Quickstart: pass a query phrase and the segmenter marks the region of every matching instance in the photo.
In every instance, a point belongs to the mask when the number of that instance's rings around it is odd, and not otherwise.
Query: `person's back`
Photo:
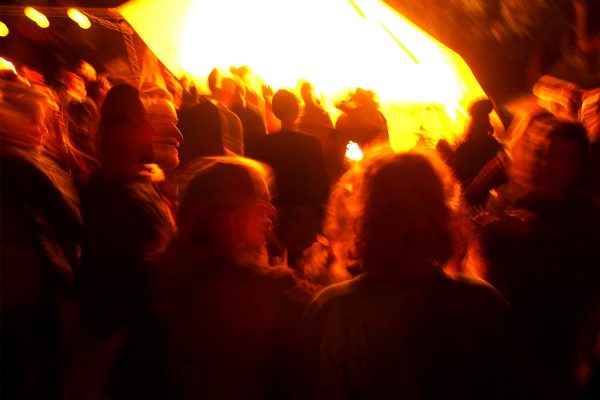
[[[243,128],[243,134],[244,152],[248,154],[252,153],[257,142],[267,135],[265,122],[259,110],[253,106],[241,104],[237,104],[232,107],[231,110],[239,118]]]
[[[493,110],[491,101],[486,100],[482,100],[474,103],[471,107],[470,112],[472,118],[465,141],[457,146],[452,164],[456,176],[463,186],[463,189],[467,187],[485,165],[500,152],[503,150],[503,146],[494,138],[493,131],[488,114]]]
[[[1,352],[0,398],[26,398],[53,399],[59,396],[58,387],[59,367],[64,360],[64,345],[75,314],[73,302],[73,276],[78,264],[77,252],[81,233],[81,220],[78,196],[71,176],[41,150],[45,133],[57,122],[49,112],[54,104],[52,99],[46,96],[47,92],[32,87],[16,74],[2,70],[0,74],[0,196],[0,323]]]
[[[560,120],[548,114],[541,114],[531,119],[513,144],[511,151],[512,158],[508,170],[508,184],[497,188],[497,195],[488,204],[489,213],[483,214],[480,228],[484,252],[489,261],[490,280],[513,306],[515,346],[517,351],[515,391],[518,398],[572,398],[577,395],[577,374],[575,364],[578,329],[598,301],[600,284],[599,257],[596,248],[598,241],[598,211],[585,196],[584,186],[588,163],[589,145],[584,128],[578,124]]]
[[[299,115],[299,102],[294,94],[281,89],[273,96],[273,112],[282,122],[282,131],[269,135],[258,142],[253,153],[248,156],[266,163],[272,168],[275,176],[276,193],[273,202],[277,207],[279,216],[276,234],[282,245],[288,251],[288,265],[296,266],[304,250],[311,245],[320,229],[323,207],[328,198],[329,188],[327,174],[321,146],[317,138],[297,131],[297,123]]]
[[[301,205],[317,208],[326,202],[328,192],[327,181],[319,142],[316,138],[300,132],[283,130],[277,133],[266,136],[258,142],[252,157],[267,164],[273,168],[277,190],[274,202],[277,205]]]
[[[455,267],[466,265],[465,255],[474,247],[458,208],[460,202],[456,184],[442,162],[431,155],[417,152],[399,153],[388,152],[365,160],[356,167],[359,173],[343,201],[330,203],[330,213],[339,208],[346,210],[348,233],[341,239],[335,255],[344,265],[357,264],[364,273],[350,281],[325,289],[311,305],[303,325],[306,381],[306,398],[340,398],[473,399],[501,397],[504,383],[508,307],[492,287],[463,277]]]
[[[221,128],[222,123],[218,107],[212,101],[202,98],[200,102],[192,106],[181,110],[179,114],[179,121],[178,126],[184,136],[184,140],[179,149],[182,166],[185,165],[197,157],[213,156],[224,155]]]
[[[161,350],[156,320],[155,303],[156,271],[160,257],[174,232],[174,226],[169,208],[153,182],[144,164],[153,162],[151,128],[137,90],[124,84],[113,87],[108,93],[102,107],[99,132],[102,166],[91,178],[82,198],[82,212],[84,219],[84,234],[81,271],[78,276],[82,332],[97,340],[89,350],[89,355],[108,343],[115,343],[102,352],[103,359],[92,367],[98,371],[109,370],[110,382],[102,382],[101,390],[108,390],[112,398],[159,398],[164,395],[164,382],[162,372]],[[73,364],[71,370],[85,369]]]
[[[310,340],[318,346],[316,398],[349,398],[462,399],[497,398],[499,393],[499,377],[505,365],[501,363],[507,324],[508,306],[490,286],[464,278],[453,279],[441,273],[410,281],[395,280],[388,277],[366,273],[352,280],[327,288],[319,295],[311,306],[305,325],[317,339]]]
[[[178,399],[191,399],[201,395],[213,399],[252,399],[281,397],[285,390],[285,353],[292,336],[291,325],[299,319],[298,305],[294,304],[290,295],[295,289],[295,280],[288,270],[270,269],[256,265],[239,263],[224,255],[215,255],[193,265],[197,272],[187,277],[178,290],[169,314],[169,334],[172,384],[174,389],[171,395]]]

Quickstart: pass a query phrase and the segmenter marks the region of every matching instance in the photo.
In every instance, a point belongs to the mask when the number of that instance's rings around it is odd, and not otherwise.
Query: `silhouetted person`
[[[299,101],[293,93],[280,89],[273,97],[273,112],[281,121],[282,127],[281,131],[267,136],[258,142],[254,153],[248,155],[253,158],[266,163],[274,170],[276,189],[274,203],[278,210],[279,217],[276,232],[284,248],[288,250],[288,262],[293,266],[302,254],[303,250],[311,245],[319,231],[323,208],[328,196],[328,185],[322,151],[318,140],[314,137],[297,131],[297,122],[299,115]]]
[[[354,233],[346,239],[353,250],[347,254],[360,263],[364,273],[349,281],[331,286],[320,293],[311,305],[304,323],[306,366],[306,379],[301,386],[309,388],[304,398],[341,399],[401,398],[406,399],[486,399],[500,397],[505,369],[504,359],[508,306],[490,285],[462,276],[445,274],[444,267],[462,261],[466,237],[462,233],[459,212],[451,201],[457,194],[448,174],[439,161],[419,153],[385,154],[369,162],[360,182],[347,199]]]
[[[164,393],[160,340],[156,318],[154,286],[156,285],[158,262],[174,231],[172,217],[145,164],[153,162],[152,138],[156,133],[148,120],[137,90],[125,83],[114,87],[109,91],[102,105],[99,132],[101,168],[91,179],[82,202],[84,221],[84,238],[80,279],[81,317],[83,329],[101,345],[108,346],[99,356],[90,349],[90,353],[101,357],[92,368],[91,373],[106,373],[110,379],[109,388],[104,388],[112,398],[160,398]]]
[[[304,103],[299,123],[299,128],[303,133],[307,133],[318,138],[321,144],[328,176],[330,184],[334,184],[342,173],[345,167],[344,163],[346,147],[348,140],[345,134],[339,131],[335,130],[330,115],[324,108],[314,94],[314,89],[311,83],[305,81],[301,87],[301,96]]]
[[[456,176],[465,189],[484,166],[504,148],[493,136],[493,128],[490,122],[489,114],[493,109],[491,101],[487,100],[481,100],[473,104],[469,111],[471,119],[467,132],[465,140],[457,147],[454,154],[453,167]]]
[[[302,132],[310,134],[318,138],[323,148],[326,148],[329,137],[334,127],[328,112],[324,109],[314,94],[314,88],[310,82],[304,82],[301,87],[301,96],[304,103],[299,123],[299,128]]]
[[[224,81],[223,91],[230,91],[227,97],[228,99],[226,106],[234,112],[240,120],[243,128],[244,148],[246,153],[252,153],[258,141],[267,135],[265,122],[263,117],[258,109],[245,100],[246,91],[242,82],[231,78]]]
[[[600,282],[598,249],[598,211],[589,204],[584,191],[589,149],[585,130],[578,124],[558,120],[548,113],[533,119],[511,148],[512,159],[508,169],[509,182],[495,191],[499,194],[488,202],[490,214],[482,228],[484,250],[490,262],[489,279],[508,300],[514,308],[516,353],[515,388],[514,398],[576,398],[575,344],[577,332],[591,305],[598,302]]]
[[[237,116],[221,103],[221,78],[216,68],[209,76],[208,83],[212,96],[200,96],[196,104],[180,109],[178,127],[183,135],[184,140],[179,149],[179,154],[182,168],[199,157],[230,155],[236,154],[240,156],[244,154],[242,125]]]
[[[65,345],[75,317],[74,298],[74,274],[78,266],[78,249],[81,233],[81,219],[78,194],[71,176],[44,153],[43,142],[51,137],[49,133],[59,121],[56,104],[47,91],[40,91],[12,72],[3,70],[0,74],[0,208],[0,281],[1,397],[8,399],[58,399],[59,368],[64,361]]]
[[[347,141],[352,141],[356,143],[363,149],[369,146],[382,143],[389,144],[389,137],[386,118],[379,109],[379,105],[375,98],[374,92],[358,88],[355,92],[350,95],[348,100],[340,103],[336,107],[344,112],[338,119],[335,127],[339,131],[346,137]]]
[[[289,269],[268,267],[264,237],[269,233],[274,210],[270,203],[265,170],[257,163],[247,159],[219,158],[205,161],[191,179],[184,194],[178,214],[178,233],[171,247],[169,265],[165,272],[165,281],[169,282],[167,291],[170,383],[172,399],[246,399],[285,398],[289,385],[290,351],[295,348],[295,335],[300,316],[309,299],[297,286],[294,276]]]

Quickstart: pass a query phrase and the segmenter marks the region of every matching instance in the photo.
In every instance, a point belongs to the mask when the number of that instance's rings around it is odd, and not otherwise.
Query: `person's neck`
[[[281,130],[284,131],[298,131],[298,122],[296,121],[281,121]]]

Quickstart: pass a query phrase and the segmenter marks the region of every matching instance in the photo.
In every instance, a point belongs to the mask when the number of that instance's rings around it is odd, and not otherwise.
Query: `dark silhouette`
[[[273,111],[282,124],[282,131],[267,136],[257,143],[255,152],[248,156],[266,163],[274,169],[276,188],[274,203],[278,210],[279,219],[276,233],[282,244],[288,251],[288,262],[293,266],[304,251],[314,240],[319,231],[323,208],[328,196],[328,185],[323,156],[319,141],[314,137],[297,131],[297,122],[299,115],[299,102],[295,95],[285,90],[280,90],[273,97]]]
[[[371,91],[358,88],[355,92],[350,94],[347,100],[340,103],[336,106],[344,113],[338,119],[336,123],[336,129],[342,133],[348,141],[352,141],[356,143],[363,149],[376,144],[385,143],[389,144],[389,137],[386,118],[379,109],[379,104],[375,98],[375,93]]]
[[[451,276],[443,272],[443,267],[464,257],[466,237],[462,234],[457,211],[449,206],[449,200],[455,197],[454,186],[448,184],[449,175],[429,157],[416,153],[385,155],[367,164],[363,177],[350,199],[355,210],[354,257],[360,262],[365,273],[350,281],[331,286],[320,293],[311,306],[305,321],[305,351],[308,361],[305,374],[309,378],[301,385],[310,389],[305,398],[372,398],[445,399],[449,398],[474,399],[501,397],[502,390],[507,326],[507,305],[494,289],[484,283],[459,275]]]
[[[273,212],[266,183],[266,174],[259,164],[246,159],[223,158],[203,161],[184,192],[178,216],[179,231],[170,251],[170,263],[165,277],[168,282],[168,325],[171,396],[177,399],[247,399],[286,398],[286,392],[289,388],[290,352],[294,347],[298,321],[309,296],[298,288],[294,275],[287,269],[269,267],[266,263],[265,237],[270,229]]]
[[[489,113],[494,109],[490,100],[481,100],[473,104],[469,111],[471,119],[467,132],[465,140],[459,144],[455,151],[452,165],[457,178],[465,189],[484,166],[504,148],[493,136],[493,128],[490,122]]]
[[[300,131],[313,135],[319,139],[322,148],[330,184],[333,185],[343,173],[345,168],[344,162],[345,158],[346,147],[348,139],[344,133],[335,130],[330,115],[321,104],[314,94],[314,89],[311,83],[305,81],[301,87],[301,96],[304,104],[299,122],[299,127]]]
[[[244,148],[246,153],[252,153],[258,141],[267,135],[266,127],[264,119],[259,110],[250,103],[246,101],[246,90],[242,81],[235,79],[229,78],[223,90],[231,91],[227,96],[228,101],[224,104],[235,113],[240,120],[243,128]]]
[[[50,133],[57,122],[56,103],[48,91],[40,91],[38,86],[32,87],[23,78],[8,71],[0,71],[0,199],[0,279],[1,397],[8,399],[59,399],[59,367],[63,363],[66,344],[75,316],[73,293],[75,272],[78,266],[77,247],[80,243],[81,223],[78,194],[70,175],[44,152],[43,141],[54,137]]]
[[[175,230],[170,212],[143,164],[153,162],[152,136],[156,133],[148,121],[138,90],[124,84],[114,87],[109,91],[102,106],[99,132],[101,168],[91,179],[82,201],[84,221],[84,236],[80,282],[81,322],[85,332],[94,339],[86,351],[100,358],[96,360],[84,359],[88,364],[73,366],[75,374],[84,374],[84,378],[73,379],[75,384],[82,384],[78,380],[89,379],[89,384],[97,385],[98,375],[104,374],[110,382],[100,382],[109,387],[91,388],[97,390],[106,390],[112,398],[160,398],[164,393],[160,338],[155,312],[155,289],[158,272],[158,262]]]
[[[477,219],[481,222],[485,254],[490,261],[489,278],[514,307],[516,365],[514,398],[577,398],[577,389],[575,352],[577,331],[587,315],[592,304],[597,303],[600,284],[599,258],[596,248],[598,241],[598,214],[587,200],[583,190],[588,166],[588,142],[585,130],[578,124],[558,120],[550,114],[543,114],[531,120],[511,148],[512,159],[508,169],[509,183],[497,189],[498,196],[488,203],[489,214]]]
[[[196,104],[182,108],[179,112],[179,120],[178,127],[185,138],[179,150],[182,167],[199,157],[229,155],[244,155],[243,128],[238,117],[222,103],[222,80],[216,68],[209,76],[208,83],[212,96],[200,96]]]

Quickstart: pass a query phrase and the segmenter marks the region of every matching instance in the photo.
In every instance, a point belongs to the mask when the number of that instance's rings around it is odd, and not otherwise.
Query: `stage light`
[[[36,23],[40,28],[48,28],[50,24],[48,18],[43,14],[35,9],[31,7],[26,7],[24,11],[25,15],[30,19]]]
[[[6,24],[0,21],[0,37],[4,37],[8,36],[9,32],[9,30]]]
[[[91,27],[91,23],[87,16],[78,10],[74,8],[70,8],[67,12],[67,15],[83,29],[88,29]]]

